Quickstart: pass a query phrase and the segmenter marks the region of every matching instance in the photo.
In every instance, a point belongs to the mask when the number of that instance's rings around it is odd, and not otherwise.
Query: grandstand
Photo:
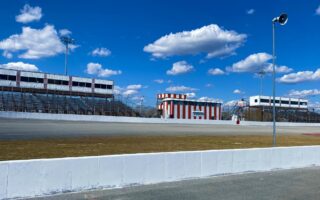
[[[139,116],[139,114],[121,101],[114,98],[113,89],[113,81],[66,76],[36,72],[27,72],[15,70],[0,69],[0,111],[30,112],[49,113],[72,114],[95,115],[129,116]]]
[[[272,112],[273,114],[272,106],[273,104],[272,97],[266,96],[251,96],[249,100],[241,99],[243,100],[233,102],[233,104],[224,107],[223,119],[231,120],[235,115],[242,120],[251,121],[273,121]],[[276,121],[281,122],[301,122],[320,123],[320,114],[317,109],[313,108],[308,105],[308,101],[304,99],[300,99],[280,97],[276,97]]]

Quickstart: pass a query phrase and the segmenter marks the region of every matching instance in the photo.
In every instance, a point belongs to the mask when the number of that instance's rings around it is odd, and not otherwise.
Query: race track
[[[8,119],[0,118],[0,140],[18,140],[27,139],[50,138],[72,137],[89,136],[111,136],[144,135],[148,136],[155,135],[211,135],[215,136],[228,135],[272,135],[272,127],[268,126],[248,126],[226,125],[210,125],[188,124],[154,124],[132,123],[117,123],[95,122],[85,122],[63,121],[14,119]],[[304,127],[278,127],[278,135],[290,135],[309,134],[320,133],[320,127]]]

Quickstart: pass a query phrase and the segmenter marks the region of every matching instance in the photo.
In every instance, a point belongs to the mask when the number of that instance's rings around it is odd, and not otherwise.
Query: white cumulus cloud
[[[126,90],[121,94],[125,96],[130,96],[138,93],[138,91],[137,90],[129,89],[130,90]]]
[[[93,56],[95,56],[106,57],[110,55],[111,55],[111,51],[109,49],[105,48],[97,48],[95,49],[91,52],[92,57]]]
[[[308,90],[291,90],[288,95],[288,96],[292,97],[303,98],[310,96],[320,95],[320,90],[316,89],[312,89]]]
[[[164,80],[162,79],[157,79],[153,81],[160,84],[164,83]]]
[[[62,36],[68,36],[72,34],[72,32],[70,30],[66,29],[61,29],[60,31],[59,29],[59,34]]]
[[[230,67],[227,68],[228,71],[233,72],[240,72],[238,73],[245,72],[257,72],[262,69],[266,67],[267,61],[268,61],[273,58],[272,57],[272,56],[266,53],[255,53],[257,54],[252,54],[245,58],[245,59],[235,63]]]
[[[138,90],[142,88],[142,85],[140,84],[131,84],[133,85],[128,85],[127,88],[129,90]]]
[[[245,92],[240,91],[242,90],[236,89],[232,92],[235,94],[243,94]]]
[[[96,75],[100,77],[108,77],[114,75],[118,75],[122,74],[122,71],[118,70],[114,70],[106,69],[102,68],[102,65],[98,63],[91,63],[93,62],[87,64],[86,74],[87,73],[91,75]]]
[[[22,53],[18,56],[21,58],[28,59],[37,59],[45,57],[51,57],[64,52],[64,46],[61,42],[56,30],[55,30],[54,26],[50,25],[46,25],[43,29],[35,29],[28,27],[22,27],[22,34],[16,34],[12,35],[8,38],[0,41],[0,49],[1,49],[8,53],[17,52]],[[71,50],[75,48],[75,46],[70,46]]]
[[[197,100],[202,101],[211,101],[218,102],[222,102],[222,100],[209,97],[205,96],[203,97],[201,97]]]
[[[175,33],[171,33],[167,35],[163,36],[152,43],[144,47],[144,51],[152,54],[153,57],[158,58],[164,58],[172,56],[181,55],[194,55],[198,54],[203,53],[207,54],[206,58],[210,58],[222,56],[226,56],[234,54],[235,50],[241,46],[245,41],[248,35],[244,34],[240,34],[234,31],[226,30],[222,28],[215,24],[211,24],[194,30]]]
[[[39,71],[38,67],[36,65],[20,62],[10,62],[6,64],[0,64],[1,69],[2,68],[9,69],[19,70],[28,71]]]
[[[141,89],[146,88],[146,87],[140,84],[131,84],[133,85],[129,85],[125,87],[123,87],[115,86],[114,90],[115,94],[121,95],[125,97],[129,97],[135,95],[139,93]]]
[[[288,73],[292,71],[293,71],[293,69],[286,66],[276,66],[275,69],[276,73]],[[272,73],[273,71],[273,65],[271,64],[268,65],[262,70],[266,73]]]
[[[37,7],[32,7],[28,4],[24,5],[23,9],[20,10],[20,14],[16,16],[16,21],[22,23],[27,23],[35,21],[39,21],[42,17],[42,9],[40,7],[36,6]]]
[[[184,94],[188,97],[186,98],[195,98],[196,97],[196,93],[195,92],[191,92],[190,93],[186,93]]]
[[[226,73],[224,71],[218,68],[211,68],[213,69],[209,69],[208,72],[210,75],[223,75]]]
[[[193,70],[193,66],[189,64],[185,61],[180,61],[175,63],[174,63],[172,67],[172,69],[168,70],[167,69],[167,74],[170,75],[177,75],[187,73],[192,71]]]
[[[272,71],[272,65],[269,61],[272,59],[272,55],[262,52],[263,53],[258,53],[252,54],[247,57],[246,58],[235,63],[230,67],[225,68],[230,72],[241,73],[249,72],[250,73],[256,73],[262,71],[263,71],[267,73],[271,73]],[[278,66],[280,67],[276,67],[276,72],[279,73],[287,73],[292,71],[293,69],[286,66]]]
[[[278,78],[277,81],[282,83],[286,83],[290,84],[291,83],[298,83],[302,82],[313,81],[320,80],[320,69],[317,69],[317,70],[313,72],[314,71],[301,71],[294,73],[287,74],[282,76],[283,77]]]
[[[166,87],[166,91],[171,92],[192,92],[197,90],[196,88],[188,87],[181,85],[183,86],[171,86],[167,88]]]

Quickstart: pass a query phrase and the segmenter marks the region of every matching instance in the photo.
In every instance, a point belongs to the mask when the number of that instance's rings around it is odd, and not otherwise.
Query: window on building
[[[48,79],[48,84],[55,84],[55,83],[54,79]]]
[[[5,80],[16,81],[16,76],[10,75],[5,75],[1,74],[0,76],[0,80]]]
[[[49,79],[48,80],[48,84],[63,85],[69,85],[69,82],[64,80]]]
[[[43,81],[43,78],[29,77],[21,76],[20,80],[23,82],[39,83],[43,83],[44,79]]]
[[[110,89],[109,86],[110,85],[100,84],[95,84],[95,88],[106,89]],[[112,87],[111,88],[112,90]]]
[[[29,82],[28,79],[28,77],[25,77],[23,76],[19,79],[23,82]]]
[[[72,86],[79,86],[79,82],[77,82],[73,81],[72,84]]]
[[[54,81],[55,83],[53,84],[60,85],[62,84],[62,81],[60,80],[56,80]]]

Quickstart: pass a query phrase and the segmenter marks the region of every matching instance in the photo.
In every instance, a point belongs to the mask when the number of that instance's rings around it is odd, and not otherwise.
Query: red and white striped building
[[[186,95],[180,94],[157,94],[158,105],[158,109],[161,114],[161,117],[166,119],[170,118],[175,119],[188,119],[209,120],[221,120],[222,112],[222,106],[221,102],[211,101],[207,101],[188,99]]]

